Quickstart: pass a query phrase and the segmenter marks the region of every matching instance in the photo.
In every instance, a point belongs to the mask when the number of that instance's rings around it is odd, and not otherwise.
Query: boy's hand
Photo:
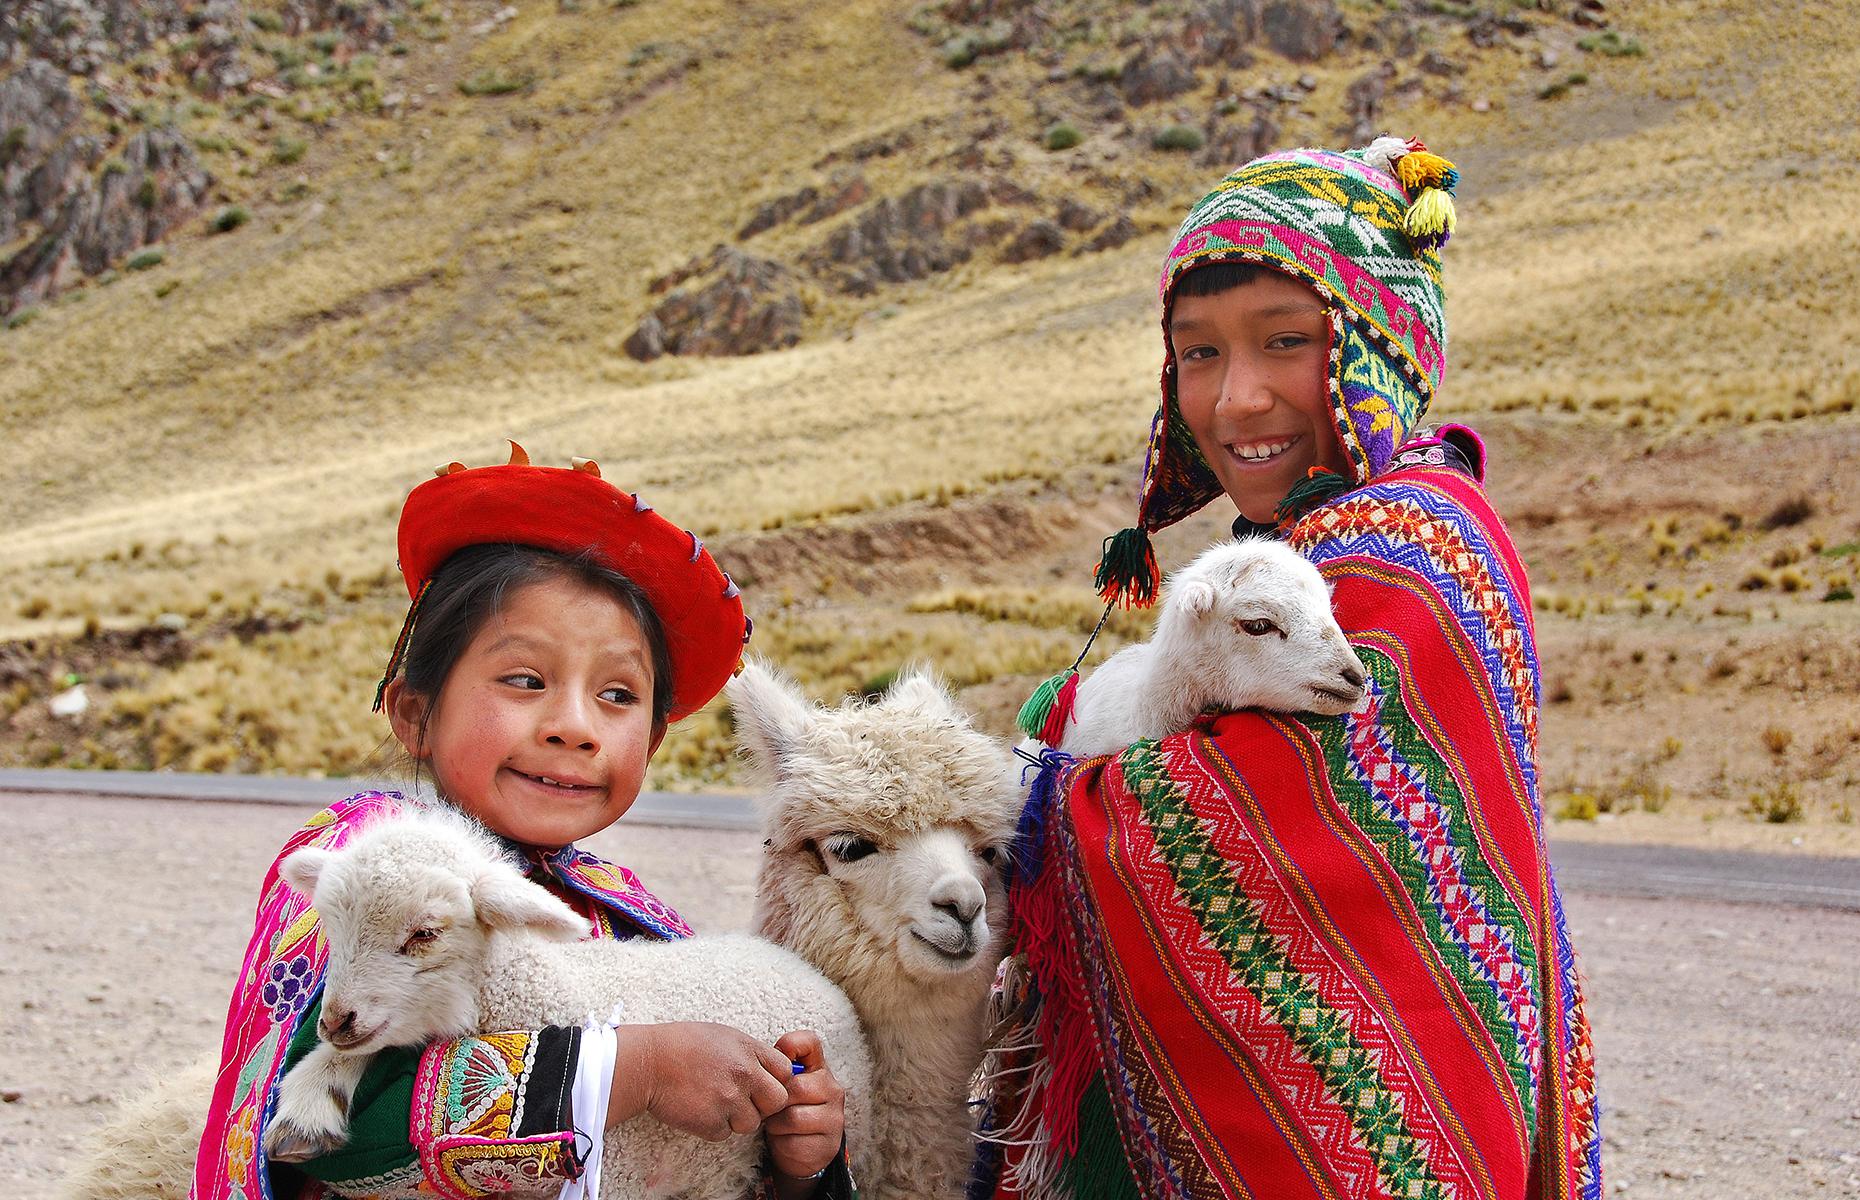
[[[844,1139],[844,1090],[825,1063],[821,1039],[812,1030],[790,1032],[777,1041],[776,1048],[806,1070],[788,1080],[786,1106],[764,1123],[771,1160],[778,1173],[798,1181],[822,1171],[836,1159]],[[795,1189],[783,1189],[784,1196]]]
[[[727,1026],[705,1023],[618,1026],[615,1073],[609,1100],[609,1127],[647,1110],[665,1124],[708,1141],[722,1141],[734,1134],[754,1133],[766,1117],[781,1111],[790,1101],[787,1083],[791,1073],[789,1060],[773,1048]]]

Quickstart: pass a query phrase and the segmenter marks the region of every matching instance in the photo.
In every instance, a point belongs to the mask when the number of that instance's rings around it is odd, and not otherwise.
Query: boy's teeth
[[[1290,440],[1262,445],[1238,445],[1234,447],[1236,454],[1243,459],[1256,460],[1263,460],[1283,451],[1291,445]]]

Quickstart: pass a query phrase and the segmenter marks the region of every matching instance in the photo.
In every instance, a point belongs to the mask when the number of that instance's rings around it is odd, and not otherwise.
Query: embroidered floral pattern
[[[268,973],[268,979],[261,991],[262,1002],[270,1008],[273,1023],[282,1024],[303,1008],[313,988],[313,967],[308,955],[299,955],[288,962],[280,961],[273,962]]]

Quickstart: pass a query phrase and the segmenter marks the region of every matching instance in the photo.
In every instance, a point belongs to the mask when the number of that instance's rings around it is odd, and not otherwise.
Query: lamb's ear
[[[1196,617],[1202,617],[1214,611],[1218,599],[1215,587],[1205,580],[1196,579],[1184,583],[1176,590],[1174,601],[1185,614]]]
[[[759,661],[752,661],[724,687],[731,706],[738,738],[757,767],[775,780],[783,778],[796,748],[813,721],[813,706],[799,690]]]
[[[331,851],[317,847],[305,847],[286,857],[279,865],[279,873],[286,883],[305,898],[313,898],[317,883],[325,867],[334,856]]]
[[[553,940],[571,941],[586,937],[591,930],[589,922],[571,909],[567,904],[541,887],[528,881],[507,864],[489,864],[473,884],[471,891],[474,908],[483,923],[495,929],[528,928]]]

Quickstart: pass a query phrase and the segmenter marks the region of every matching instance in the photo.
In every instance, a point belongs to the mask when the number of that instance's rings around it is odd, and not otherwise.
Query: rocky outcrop
[[[1345,28],[1338,0],[1187,0],[1174,4],[1105,4],[1095,0],[1046,0],[1031,4],[1016,0],[944,0],[914,16],[912,26],[939,44],[945,64],[960,68],[983,56],[1027,49],[1054,61],[1080,45],[1140,46],[1125,62],[1117,82],[1131,104],[1142,105],[1170,98],[1197,87],[1193,69],[1209,67],[1246,68],[1255,61],[1248,47],[1262,40],[1277,52],[1299,61],[1315,61],[1331,52]]]
[[[884,197],[838,228],[805,256],[808,265],[831,281],[838,290],[856,295],[871,294],[879,284],[906,282],[949,270],[970,257],[975,245],[987,239],[985,230],[970,231],[973,236],[957,238],[948,236],[957,223],[991,205],[990,189],[978,180],[940,180],[919,185],[899,197]]]
[[[89,76],[109,63],[124,61],[150,48],[160,38],[181,36],[190,28],[186,7],[177,0],[15,0],[0,6],[0,66],[23,59],[49,63],[64,73]]]
[[[790,194],[777,197],[759,204],[750,219],[738,233],[738,240],[746,240],[798,217],[797,223],[803,225],[813,224],[853,208],[867,199],[868,189],[863,174],[838,175],[823,188],[810,185]]]
[[[1263,7],[1261,15],[1261,31],[1266,42],[1276,51],[1296,61],[1317,61],[1333,49],[1342,30],[1342,14],[1335,0],[1270,0]]]
[[[6,0],[0,3],[0,244],[27,244],[0,265],[0,314],[45,299],[166,235],[198,212],[212,183],[191,144],[172,129],[144,124],[132,103],[138,85],[148,96],[177,83],[206,100],[222,100],[260,86],[274,96],[302,83],[293,72],[275,73],[282,59],[262,53],[255,28],[262,28],[266,46],[303,38],[294,51],[320,55],[322,70],[341,69],[358,50],[379,48],[395,40],[409,0],[285,0],[281,7],[248,5],[245,0]],[[343,88],[345,103],[370,103],[368,88]],[[302,70],[317,79],[314,60]]]
[[[45,232],[0,267],[0,304],[9,312],[37,303],[114,264],[140,248],[156,242],[199,212],[213,182],[200,164],[192,146],[174,131],[157,129],[135,134],[116,154],[106,157],[104,145],[95,138],[73,136],[47,156],[29,176],[27,189],[20,199],[25,219],[39,221]]]
[[[1017,264],[1051,256],[1063,249],[1065,242],[1065,233],[1058,225],[1044,218],[1037,218],[1024,227],[1003,249],[1001,256],[1003,262]]]
[[[1117,219],[1103,229],[1083,247],[1074,253],[1100,252],[1120,247],[1136,237],[1140,231],[1128,215],[1120,215]]]
[[[643,362],[665,355],[747,355],[794,345],[800,339],[805,312],[797,277],[787,268],[771,260],[754,257],[732,247],[719,244],[708,256],[695,257],[687,265],[653,282],[651,291],[669,295],[648,313],[623,347],[628,355]]]
[[[1200,4],[1193,6],[1183,22],[1180,44],[1194,62],[1203,66],[1221,66],[1238,69],[1252,65],[1254,58],[1246,47],[1260,36],[1263,0],[1204,0]]]
[[[1182,94],[1200,86],[1200,80],[1183,54],[1172,46],[1164,44],[1145,47],[1126,62],[1119,80],[1119,87],[1127,103],[1139,107]]]
[[[1270,151],[1279,136],[1279,126],[1260,110],[1249,112],[1243,109],[1231,117],[1218,115],[1210,116],[1205,129],[1206,143],[1199,160],[1205,166],[1229,170]]]
[[[1348,86],[1345,97],[1346,115],[1350,122],[1346,132],[1353,144],[1365,144],[1377,135],[1381,104],[1397,74],[1394,64],[1385,62],[1382,66],[1372,70],[1359,77]]]
[[[66,74],[48,61],[35,58],[0,82],[0,243],[39,231],[39,235],[0,266],[0,312],[10,313],[50,297],[162,237],[200,211],[212,182],[189,143],[172,130],[151,129],[133,135],[112,154],[104,138],[78,132],[83,107]]]

